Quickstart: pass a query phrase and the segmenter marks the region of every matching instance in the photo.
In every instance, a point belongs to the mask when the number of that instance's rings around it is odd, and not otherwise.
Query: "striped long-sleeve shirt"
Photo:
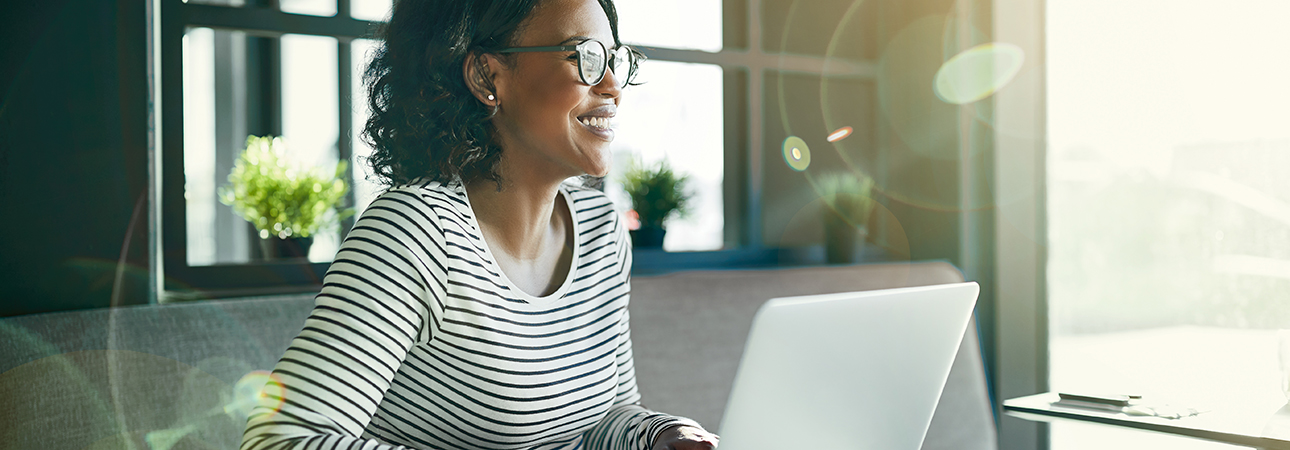
[[[273,371],[273,380],[249,418],[241,449],[419,448],[424,449],[564,449],[645,450],[662,429],[680,423],[696,425],[690,420],[649,411],[640,405],[632,361],[628,310],[631,255],[629,239],[608,198],[600,192],[566,184],[559,189],[574,215],[574,259],[567,278],[556,293],[534,298],[513,285],[500,270],[483,239],[462,184],[427,182],[393,188],[374,200],[349,233],[329,269],[311,315]]]

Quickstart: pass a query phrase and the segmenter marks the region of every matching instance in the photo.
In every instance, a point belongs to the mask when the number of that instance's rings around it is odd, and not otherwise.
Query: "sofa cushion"
[[[718,429],[752,320],[758,308],[770,298],[963,282],[961,271],[946,262],[901,263],[783,269],[685,272],[633,278],[632,321],[633,346],[638,382],[646,405],[658,410],[689,417],[712,430]],[[994,423],[974,320],[969,325],[924,442],[923,449],[997,449]]]

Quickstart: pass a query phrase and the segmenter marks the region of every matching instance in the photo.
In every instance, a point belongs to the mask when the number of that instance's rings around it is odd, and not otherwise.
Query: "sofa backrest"
[[[0,424],[0,448],[69,448],[174,450],[189,448],[236,449],[246,420],[235,386],[251,372],[271,369],[297,334],[313,306],[312,295],[129,307],[44,314],[0,319]],[[647,407],[693,418],[715,430],[719,423],[753,314],[765,300],[775,297],[960,282],[963,275],[945,262],[786,269],[687,272],[633,279],[632,326],[638,379]],[[994,449],[994,431],[975,330],[971,327],[956,360],[923,449]]]
[[[68,448],[133,449],[237,448],[245,425],[245,410],[237,405],[232,387],[252,370],[271,370],[302,326],[313,305],[312,295],[304,296],[126,307],[19,316],[0,320],[0,425],[0,448]]]

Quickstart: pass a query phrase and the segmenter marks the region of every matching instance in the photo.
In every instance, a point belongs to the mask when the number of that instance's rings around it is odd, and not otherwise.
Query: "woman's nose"
[[[612,98],[619,96],[621,89],[619,75],[612,70],[612,65],[606,68],[605,74],[600,82],[596,85],[592,87],[599,95]]]

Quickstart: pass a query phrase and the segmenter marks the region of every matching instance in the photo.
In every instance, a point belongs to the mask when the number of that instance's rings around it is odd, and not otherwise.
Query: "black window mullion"
[[[351,187],[347,195],[347,203],[352,206],[356,206],[355,185],[355,173],[363,173],[357,170],[353,163],[353,128],[352,69],[352,40],[340,38],[337,45],[338,57],[338,84],[339,118],[338,155],[339,161],[346,162],[345,178]],[[352,227],[354,220],[353,215],[342,221],[340,229],[343,239],[345,233]],[[338,0],[346,4],[338,4],[338,8],[341,13],[347,13],[348,9],[347,0]]]
[[[262,136],[280,136],[282,132],[281,50],[280,39],[274,37],[248,36],[246,38],[246,130],[249,135]],[[250,222],[244,222],[247,231],[254,236],[249,250],[252,260],[263,258],[260,246],[258,232]]]
[[[337,4],[337,17],[346,18],[351,18],[351,0],[336,0]]]
[[[160,123],[161,150],[159,160],[152,163],[161,170],[161,265],[164,276],[162,288],[166,290],[174,288],[172,273],[187,267],[187,242],[184,151],[183,40],[186,29],[182,16],[183,0],[162,0],[160,11],[160,67],[159,82],[161,86]],[[159,292],[158,301],[164,300],[164,294]]]
[[[250,135],[263,136],[270,135],[279,136],[282,132],[281,50],[280,39],[267,37],[247,36],[247,92],[248,100],[247,130]]]
[[[277,9],[277,0],[260,0],[243,7],[233,7],[186,3],[179,4],[183,12],[183,23],[187,26],[242,30],[252,34],[278,35],[283,34],[303,34],[327,36],[342,38],[361,38],[367,36],[376,24],[371,22],[349,18],[347,11],[334,17],[325,17],[286,13]]]

